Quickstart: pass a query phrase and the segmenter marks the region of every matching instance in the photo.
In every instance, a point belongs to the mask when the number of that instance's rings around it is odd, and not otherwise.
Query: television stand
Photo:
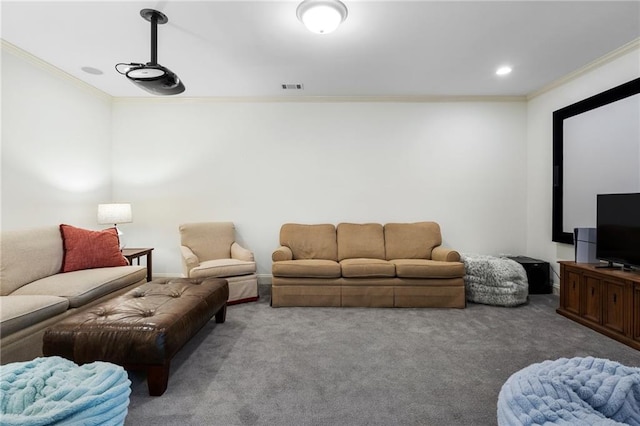
[[[640,271],[635,270],[630,272],[622,271],[619,267],[615,269],[596,269],[599,265],[572,262],[568,261],[560,261],[560,298],[557,312],[566,317],[640,351]]]

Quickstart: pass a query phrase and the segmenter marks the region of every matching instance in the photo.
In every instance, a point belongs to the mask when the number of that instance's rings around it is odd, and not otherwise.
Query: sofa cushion
[[[382,225],[374,223],[363,224],[341,223],[337,227],[338,259],[341,260],[351,258],[362,258],[385,259],[384,235]]]
[[[244,261],[236,259],[217,259],[203,262],[189,271],[189,278],[195,278],[218,277],[227,277],[251,274],[256,272],[256,266],[255,262],[249,261]]]
[[[297,277],[320,278],[339,278],[341,274],[340,264],[335,261],[322,259],[303,259],[288,261],[274,262],[272,266],[272,272],[273,276],[284,277]]]
[[[8,295],[25,284],[60,272],[63,258],[63,247],[59,226],[51,226],[42,228],[14,231],[4,231],[0,240],[0,262],[0,295]]]
[[[342,272],[342,276],[346,278],[356,278],[379,277],[395,277],[395,265],[392,263],[381,259],[359,258],[352,258],[340,261]]]
[[[61,274],[56,274],[25,285],[15,291],[12,295],[44,295],[66,297],[69,302],[69,307],[73,308],[78,307],[107,294],[146,279],[146,268],[142,266],[133,266],[127,266],[82,270]]]
[[[68,309],[69,301],[65,298],[54,296],[11,296],[0,296],[0,333],[3,337],[57,315],[63,313]]]
[[[434,222],[419,222],[415,223],[390,223],[384,225],[384,232],[386,260],[398,259],[431,259],[431,253],[433,248],[442,244],[441,232],[438,224]]]
[[[280,245],[289,247],[292,252],[294,260],[303,259],[321,259],[338,261],[337,252],[336,233],[335,226],[331,224],[316,224],[312,225],[287,223],[282,226],[280,232]]]
[[[61,272],[68,272],[86,269],[121,266],[129,265],[127,259],[122,255],[119,245],[119,239],[116,228],[111,228],[99,231],[96,231],[74,227],[69,225],[61,224],[60,229],[62,236],[64,255]]]
[[[394,263],[396,270],[396,276],[404,278],[456,278],[463,277],[465,273],[464,264],[460,262],[447,262],[422,259],[396,259],[389,262]]]

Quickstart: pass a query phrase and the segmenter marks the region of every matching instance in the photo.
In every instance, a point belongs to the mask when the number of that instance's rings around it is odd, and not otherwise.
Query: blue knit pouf
[[[42,357],[31,361],[8,364],[0,367],[0,422],[5,426],[76,425],[123,425],[128,409],[131,383],[126,372],[122,367],[107,362],[95,362],[79,366],[69,360],[59,357]]]
[[[515,373],[503,385],[498,398],[497,415],[499,426],[560,425],[602,426],[623,425],[640,426],[640,368],[628,367],[613,361],[590,357],[578,358],[566,358],[534,364]]]

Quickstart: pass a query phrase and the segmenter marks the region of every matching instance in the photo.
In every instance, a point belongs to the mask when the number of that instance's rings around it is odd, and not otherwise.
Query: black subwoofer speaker
[[[517,262],[523,266],[527,275],[529,290],[529,294],[552,294],[552,287],[550,277],[550,264],[544,261],[524,256],[514,256],[508,258]]]

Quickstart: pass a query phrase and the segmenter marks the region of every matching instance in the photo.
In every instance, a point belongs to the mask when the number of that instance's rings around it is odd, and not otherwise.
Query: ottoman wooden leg
[[[169,361],[164,365],[158,365],[148,366],[147,371],[147,376],[149,395],[154,396],[160,396],[166,391],[168,383],[169,373]]]
[[[215,319],[216,323],[224,323],[226,319],[226,309],[227,307],[226,302],[215,315]]]

